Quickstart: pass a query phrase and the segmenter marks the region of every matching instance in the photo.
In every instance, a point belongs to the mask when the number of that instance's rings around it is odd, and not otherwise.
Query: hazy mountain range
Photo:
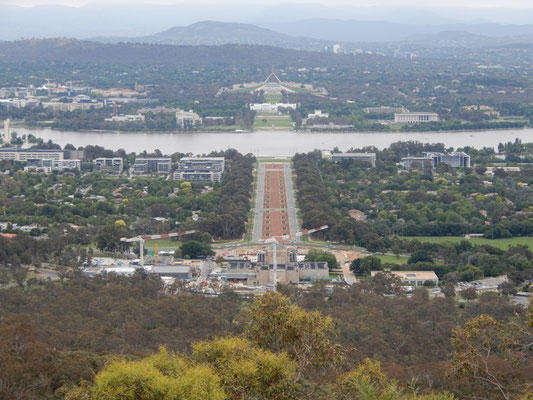
[[[533,43],[533,25],[500,25],[496,24],[458,25],[410,25],[385,22],[373,22],[326,20],[308,20],[289,24],[277,24],[280,32],[250,24],[205,21],[186,26],[178,26],[153,35],[134,37],[96,37],[91,40],[107,43],[118,43],[122,42],[139,43],[183,45],[219,45],[230,44],[261,45],[295,49],[319,51],[336,43],[346,44],[348,49],[356,47],[356,43],[389,42],[433,43],[440,46],[479,46],[516,43]]]
[[[112,36],[132,38],[151,36],[177,26],[186,26],[203,21],[227,21],[251,24],[291,36],[312,38],[320,40],[346,42],[402,40],[411,36],[433,34],[442,31],[463,31],[474,34],[493,36],[517,36],[531,33],[531,22],[533,18],[533,8],[523,9],[485,8],[481,9],[425,6],[419,7],[401,5],[395,6],[363,6],[312,4],[233,4],[229,3],[195,4],[186,2],[178,5],[130,4],[115,4],[110,0],[110,3],[78,7],[56,6],[50,5],[29,8],[0,4],[0,40],[14,40],[22,38],[68,37],[83,39],[99,36],[107,37]]]

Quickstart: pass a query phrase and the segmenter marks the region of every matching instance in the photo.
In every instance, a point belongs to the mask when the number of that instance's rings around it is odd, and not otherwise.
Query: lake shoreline
[[[12,129],[19,127],[26,130],[48,130],[58,132],[64,132],[66,131],[84,133],[131,134],[187,134],[239,134],[237,135],[270,132],[290,132],[300,134],[407,134],[458,133],[488,133],[527,130],[533,129],[533,127],[505,128],[487,129],[444,130],[412,131],[395,130],[383,131],[351,131],[329,130],[320,130],[314,131],[298,130],[276,129],[242,130],[242,132],[229,130],[197,130],[191,131],[169,130],[154,131],[146,130],[132,131],[110,130],[86,129],[59,129],[48,127],[35,127],[22,124],[13,124]]]

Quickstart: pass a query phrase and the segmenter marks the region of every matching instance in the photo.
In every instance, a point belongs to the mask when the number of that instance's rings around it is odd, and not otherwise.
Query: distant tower
[[[11,143],[11,138],[10,123],[10,119],[6,119],[4,122],[4,131],[3,140],[4,144],[7,144]]]

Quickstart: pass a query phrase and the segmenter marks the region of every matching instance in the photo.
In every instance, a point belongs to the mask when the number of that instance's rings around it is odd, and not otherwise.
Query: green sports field
[[[475,245],[488,245],[505,250],[507,250],[510,246],[521,245],[526,245],[533,250],[533,237],[518,237],[503,239],[494,239],[494,240],[482,238],[476,238],[466,239],[463,237],[456,237],[447,236],[443,237],[404,237],[404,239],[416,239],[422,241],[422,242],[437,243],[451,242],[456,243],[461,241],[466,240],[470,242]]]

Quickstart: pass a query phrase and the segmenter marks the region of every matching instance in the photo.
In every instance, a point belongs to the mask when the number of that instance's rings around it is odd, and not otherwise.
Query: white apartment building
[[[439,118],[437,113],[421,112],[410,112],[406,113],[395,113],[394,123],[411,124],[432,122],[438,122]]]
[[[72,169],[81,170],[81,160],[77,159],[58,160],[50,159],[42,159],[40,160],[29,160],[27,166],[23,169],[26,171],[31,170],[42,171],[46,173],[50,173],[51,171],[55,171],[74,170]]]
[[[174,174],[174,180],[177,180],[193,182],[220,182],[223,176],[225,167],[225,161],[224,157],[205,157],[201,158],[185,157],[179,160],[178,166]]]
[[[124,162],[122,158],[98,158],[93,161],[94,166],[94,170],[113,175],[120,175],[123,171],[123,164]]]

